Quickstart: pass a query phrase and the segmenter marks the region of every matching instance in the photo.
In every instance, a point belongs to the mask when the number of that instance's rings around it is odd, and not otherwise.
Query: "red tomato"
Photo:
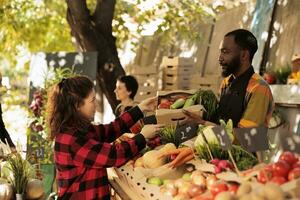
[[[288,151],[284,151],[286,152],[283,152],[280,156],[279,160],[283,160],[287,162],[288,164],[292,166],[292,165],[298,161],[298,159],[295,155],[294,153]]]
[[[272,182],[276,184],[280,185],[286,182],[287,180],[283,177],[274,177],[271,179],[271,183]]]
[[[161,109],[170,109],[171,102],[163,102],[159,104],[158,108]]]
[[[220,182],[222,183],[217,183],[211,186],[211,190],[210,191],[211,193],[214,197],[219,193],[223,192],[228,191],[228,186],[224,183]]]
[[[292,167],[293,168],[300,168],[300,161],[299,161],[295,163],[294,163]]]
[[[286,162],[282,160],[279,161],[273,164],[273,176],[287,177],[288,174],[290,169],[290,165]]]
[[[272,171],[270,171],[263,169],[264,170],[260,170],[258,174],[257,180],[259,181],[257,182],[264,183],[265,183],[269,181],[273,176],[273,175]]]
[[[236,194],[237,190],[238,190],[239,186],[238,184],[229,184],[228,186],[228,190],[231,192],[229,193]]]
[[[295,168],[290,171],[288,175],[288,179],[289,181],[295,179],[299,178],[300,176],[300,167],[296,168]]]

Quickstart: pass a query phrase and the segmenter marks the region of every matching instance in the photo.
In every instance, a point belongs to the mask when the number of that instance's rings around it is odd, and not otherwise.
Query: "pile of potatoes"
[[[253,188],[251,184],[247,182],[243,183],[242,183],[238,189],[236,194],[234,196],[232,193],[228,192],[224,192],[220,193],[216,196],[215,200],[283,200],[285,199],[285,195],[280,186],[277,185],[273,183],[268,183],[254,189]]]

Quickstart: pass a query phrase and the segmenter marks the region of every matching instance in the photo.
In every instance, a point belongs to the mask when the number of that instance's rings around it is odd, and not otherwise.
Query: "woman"
[[[117,107],[115,111],[115,114],[117,117],[124,112],[128,110],[134,106],[138,104],[134,100],[134,98],[137,92],[138,88],[138,83],[136,79],[132,76],[130,75],[126,75],[128,76],[123,76],[117,79],[116,88],[114,91],[116,95],[117,100],[121,101],[121,102]]]
[[[116,166],[121,166],[145,147],[146,139],[154,137],[156,131],[160,131],[161,125],[149,125],[144,127],[139,134],[129,140],[118,143],[112,143],[115,139],[124,133],[129,131],[128,127],[132,126],[136,121],[143,117],[143,112],[155,109],[156,98],[150,98],[142,102],[127,112],[125,112],[108,125],[94,125],[90,122],[93,120],[95,112],[95,94],[93,82],[88,78],[84,76],[75,76],[75,77],[64,79],[59,83],[53,86],[49,93],[47,105],[47,116],[52,138],[55,138],[54,153],[54,157],[57,173],[57,178],[59,190],[58,195],[59,199],[89,199],[110,199],[109,190],[109,184],[107,176],[106,168]]]

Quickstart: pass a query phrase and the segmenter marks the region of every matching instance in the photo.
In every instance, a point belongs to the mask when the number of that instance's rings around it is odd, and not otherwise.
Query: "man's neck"
[[[241,66],[239,71],[235,73],[233,73],[234,78],[236,78],[240,76],[246,72],[251,66],[251,63],[247,64]]]

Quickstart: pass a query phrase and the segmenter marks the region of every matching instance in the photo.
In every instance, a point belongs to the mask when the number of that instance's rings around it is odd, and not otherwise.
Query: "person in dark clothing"
[[[5,125],[3,121],[2,114],[2,110],[1,101],[0,104],[0,138],[2,142],[8,144],[11,148],[15,148],[15,146],[10,137],[10,136],[5,127]],[[2,86],[2,75],[0,72],[0,89]],[[0,95],[1,97],[1,93]]]

